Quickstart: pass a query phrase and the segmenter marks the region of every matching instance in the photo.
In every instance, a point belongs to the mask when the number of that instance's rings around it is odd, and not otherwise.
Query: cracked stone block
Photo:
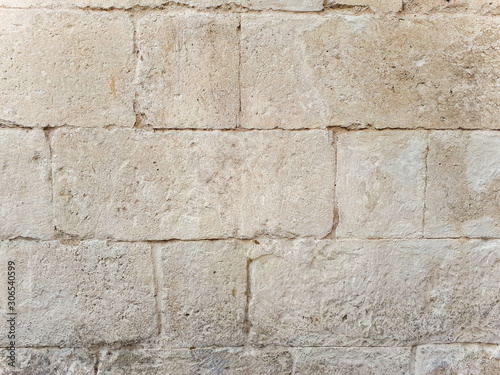
[[[428,177],[426,196],[425,235],[431,237],[500,237],[500,203],[498,199],[498,193],[500,181],[500,133],[488,131],[460,132],[445,131],[431,132],[429,140]]]
[[[151,250],[147,244],[111,243],[95,240],[66,245],[55,241],[41,242],[20,240],[0,242],[0,276],[7,281],[7,261],[14,261],[17,275],[17,336],[16,343],[18,347],[45,347],[49,346],[72,347],[85,347],[118,343],[123,345],[135,343],[158,334],[157,315],[155,304]],[[0,308],[6,312],[6,294],[0,298]],[[0,346],[5,347],[8,340],[5,334],[0,340]]]
[[[66,125],[88,127],[98,127],[107,125],[132,126],[136,120],[133,106],[134,92],[132,85],[134,70],[133,41],[133,25],[127,14],[114,12],[97,12],[2,9],[0,13],[0,49],[5,57],[0,60],[0,70],[5,78],[0,83],[0,121],[25,126],[40,127]]]
[[[273,14],[242,14],[241,100],[242,104],[242,128],[316,128],[329,126],[391,128],[499,128],[500,106],[500,93],[498,87],[500,56],[500,19],[489,17],[478,18],[472,15],[452,15],[442,14],[431,17],[375,17],[371,15],[340,15],[336,14],[296,15],[271,13]]]
[[[52,197],[50,155],[49,146],[42,130],[27,130],[2,128],[0,132],[0,238],[29,237],[45,239],[49,239],[53,236]]]
[[[332,6],[332,7],[341,5],[369,7],[371,9],[376,12],[378,11],[386,13],[391,12],[397,12],[402,10],[403,4],[403,0],[327,0],[327,6]]]
[[[420,237],[423,233],[422,223],[423,217],[425,181],[425,161],[427,145],[427,131],[394,131],[353,131],[337,134],[337,170],[336,197],[339,215],[339,222],[336,232],[337,237],[384,238]]]
[[[330,232],[333,224],[334,152],[328,132],[315,130],[306,132],[260,131],[227,132],[211,131],[170,131],[154,132],[142,130],[115,129],[111,130],[85,129],[57,129],[52,138],[55,217],[57,229],[66,235],[90,238],[133,240],[198,239],[238,237],[250,238],[260,235],[268,235],[289,237],[306,236],[324,237]]]
[[[238,34],[239,20],[238,15],[187,13],[156,13],[147,15],[138,21],[138,35],[139,61],[138,70],[139,80],[138,98],[139,110],[145,117],[144,122],[156,128],[235,128],[238,122],[239,110],[239,38]]]
[[[250,335],[251,342],[256,345],[329,346],[409,346],[432,341],[446,343],[459,340],[466,342],[497,342],[500,338],[500,312],[498,302],[498,290],[500,286],[500,241],[423,240],[297,240],[293,241],[263,240],[250,249],[249,256],[253,260],[250,265],[251,293],[252,297],[249,307],[249,319],[252,324]]]
[[[410,375],[410,348],[361,348],[307,348],[295,349],[295,375],[364,375],[368,374],[385,375]]]
[[[236,375],[253,373],[261,375],[289,375],[292,371],[293,360],[290,353],[285,350],[246,350],[241,348],[199,349],[188,350],[184,349],[170,350],[139,350],[101,351],[100,356],[100,361],[97,375],[123,375],[136,374],[153,375],[176,374],[189,375],[212,374]]]
[[[449,345],[426,345],[417,348],[415,357],[416,367],[415,375],[453,375],[457,374],[464,375],[474,375],[478,374],[485,375],[496,375],[500,374],[500,350],[498,345],[457,344],[456,344]]]
[[[94,367],[97,360],[85,350],[79,349],[38,349],[16,348],[16,365],[14,368],[8,365],[8,361],[5,354],[5,350],[2,348],[2,356],[0,356],[0,375],[40,375],[44,374],[57,375],[95,375]]]
[[[162,320],[163,333],[167,346],[187,347],[232,346],[242,345],[246,342],[245,327],[245,316],[247,279],[245,242],[233,241],[209,241],[169,242],[155,249],[159,270],[159,296],[163,313]]]
[[[445,11],[446,12],[462,12],[467,11],[484,15],[500,15],[500,4],[498,1],[484,0],[449,0],[445,1],[437,0],[405,0],[405,11],[409,13],[423,13],[427,14],[431,12]]]

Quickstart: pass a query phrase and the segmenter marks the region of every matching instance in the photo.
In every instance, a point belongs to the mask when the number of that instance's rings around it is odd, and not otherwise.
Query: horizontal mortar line
[[[64,125],[58,126],[26,126],[17,124],[15,125],[8,125],[0,123],[0,129],[21,130],[29,131],[34,130],[54,131],[60,129],[77,131],[78,130],[88,130],[99,131],[106,130],[110,131],[115,130],[128,130],[139,133],[141,132],[146,133],[177,132],[181,131],[194,132],[232,132],[283,131],[299,132],[300,131],[328,131],[349,132],[372,131],[437,131],[456,131],[479,132],[493,131],[494,132],[500,131],[500,128],[435,128],[415,127],[411,128],[401,127],[388,127],[376,128],[369,126],[364,127],[340,126],[338,125],[313,128],[281,128],[277,127],[271,128],[226,128],[222,129],[208,128],[156,128],[150,127],[138,128],[127,126],[108,125],[104,126],[90,127]]]
[[[29,237],[18,236],[16,237],[0,239],[0,242],[15,241],[46,242],[58,242],[62,243],[66,242],[103,241],[111,243],[133,243],[156,244],[164,244],[172,242],[195,242],[218,241],[240,241],[245,242],[260,241],[298,241],[302,240],[309,241],[328,241],[333,243],[337,242],[358,241],[409,241],[414,242],[435,240],[440,241],[450,240],[457,241],[479,240],[483,241],[496,240],[500,240],[500,237],[446,237],[392,238],[341,238],[329,239],[313,237],[262,237],[240,238],[236,237],[218,238],[208,238],[186,239],[175,238],[159,240],[134,240],[103,238],[92,237],[86,238],[63,238],[57,237],[50,239],[44,239]]]
[[[452,12],[445,8],[442,10],[435,9],[427,12],[411,12],[403,9],[392,12],[387,12],[374,11],[367,5],[334,4],[317,10],[295,10],[273,9],[254,9],[233,3],[201,8],[194,5],[184,4],[173,2],[166,2],[159,5],[135,5],[131,7],[122,8],[113,6],[106,8],[102,7],[82,6],[61,6],[55,5],[51,7],[32,7],[0,6],[0,9],[13,10],[56,11],[80,11],[103,12],[116,12],[137,13],[151,11],[155,12],[162,11],[171,11],[173,12],[185,10],[201,13],[234,14],[282,14],[305,15],[323,15],[327,14],[342,15],[357,15],[362,16],[366,15],[377,16],[378,19],[398,17],[407,17],[415,20],[415,16],[431,20],[433,16],[446,16],[450,18],[457,16],[469,16],[488,18],[498,18],[499,14],[492,13],[481,14],[471,10],[459,10],[451,8]]]

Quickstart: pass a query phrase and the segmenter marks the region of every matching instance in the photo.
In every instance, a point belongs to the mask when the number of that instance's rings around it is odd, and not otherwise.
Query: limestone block
[[[116,343],[130,344],[157,334],[158,330],[155,304],[151,250],[149,246],[144,244],[117,243],[113,244],[95,240],[65,245],[58,242],[40,242],[19,240],[0,242],[0,276],[6,281],[7,261],[14,261],[16,265],[17,283],[17,347],[38,347],[45,346],[78,347]],[[5,311],[7,294],[0,296],[1,308]],[[0,340],[2,347],[6,344],[7,337],[5,334]]]
[[[0,358],[0,375],[36,375],[40,374],[61,375],[93,375],[96,359],[86,351],[81,349],[34,349],[16,348],[16,367],[14,368],[8,365],[7,359],[3,352]]]
[[[430,17],[411,16],[407,18],[341,15],[329,13],[324,15],[242,14],[242,66],[241,70],[242,104],[242,128],[313,128],[329,126],[372,126],[380,128],[499,128],[500,106],[500,92],[497,87],[500,61],[500,20],[492,17],[441,15]]]
[[[51,172],[49,147],[42,130],[35,130],[5,129],[0,129],[0,238],[12,238],[17,236],[50,239],[53,234],[53,223],[51,202],[52,194],[50,179]]]
[[[24,8],[37,7],[44,7],[51,8],[60,7],[64,8],[79,7],[85,7],[109,9],[110,8],[131,8],[134,6],[148,6],[153,7],[168,3],[168,0],[0,0],[0,5],[10,7],[20,7]]]
[[[453,12],[470,12],[487,15],[500,15],[500,4],[498,1],[484,0],[450,0],[446,1],[436,0],[405,0],[405,11],[412,13],[427,13],[440,11]]]
[[[152,132],[141,130],[116,129],[110,130],[84,129],[59,129],[53,134],[54,182],[54,195],[57,229],[69,234],[81,237],[129,240],[197,239],[234,237],[249,238],[260,235],[269,235],[286,237],[307,236],[323,237],[329,233],[333,224],[334,152],[328,132],[315,130],[298,132],[270,131],[221,132],[217,131],[170,131]]]
[[[109,125],[132,126],[136,120],[133,109],[134,91],[132,85],[134,65],[133,48],[133,27],[128,15],[123,13],[67,11],[9,10],[2,9],[0,13],[0,49],[5,57],[0,60],[0,70],[5,78],[0,83],[0,121],[28,126],[49,126],[68,125],[94,127]]]
[[[417,348],[416,355],[416,370],[415,375],[453,375],[457,374],[464,375],[474,375],[478,374],[485,375],[496,375],[500,373],[500,348],[496,345],[492,346],[469,344],[455,344],[451,345],[426,345]]]
[[[319,11],[323,9],[323,0],[239,0],[242,5],[252,9],[261,10],[273,9],[274,10],[302,11]]]
[[[255,345],[333,346],[408,346],[425,342],[497,342],[500,338],[500,311],[497,301],[498,289],[500,285],[500,241],[422,240],[329,240],[259,241],[249,255],[253,260],[250,265],[251,293],[252,297],[249,308],[249,319],[252,324],[251,340]]]
[[[243,345],[245,341],[245,315],[247,278],[246,273],[247,263],[244,242],[234,241],[209,241],[169,242],[156,249],[158,258],[159,294],[163,316],[163,333],[167,346],[190,347],[225,346],[236,346]]]
[[[498,192],[500,181],[500,133],[488,131],[467,132],[438,131],[430,133],[429,144],[428,167],[428,180],[426,194],[425,235],[431,237],[500,237],[500,202],[498,198]]]
[[[157,128],[233,128],[237,126],[239,111],[239,39],[238,35],[239,19],[237,15],[190,13],[157,13],[148,15],[138,20],[139,74],[139,109],[145,116],[145,122]]]
[[[327,0],[327,5],[332,6],[340,5],[361,6],[366,6],[374,11],[387,12],[397,12],[402,10],[403,0]]]
[[[363,375],[367,374],[386,375],[409,375],[410,355],[410,348],[357,348],[310,348],[296,349],[296,354],[295,375]]]
[[[128,350],[101,352],[99,368],[96,375],[128,375],[133,374],[156,375],[176,374],[183,375],[214,374],[235,375],[248,374],[271,375],[286,375],[291,374],[293,361],[290,353],[284,350],[246,350],[242,348],[232,348],[230,349],[200,349],[188,350],[184,349],[170,350],[140,350],[132,351]]]
[[[336,195],[339,214],[339,224],[336,231],[338,237],[378,238],[397,237],[413,237],[422,236],[422,228],[425,182],[425,162],[427,143],[427,131],[386,131],[351,131],[338,134],[337,149],[337,172]]]

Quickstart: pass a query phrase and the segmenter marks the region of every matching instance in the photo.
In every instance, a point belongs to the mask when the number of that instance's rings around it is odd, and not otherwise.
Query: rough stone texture
[[[96,359],[90,355],[87,351],[79,349],[28,349],[18,348],[16,351],[16,369],[9,366],[3,349],[0,358],[0,375],[72,375],[95,375],[94,368]]]
[[[163,245],[157,250],[159,273],[159,293],[163,315],[163,332],[167,346],[189,347],[224,346],[236,346],[243,345],[245,341],[245,315],[247,278],[246,271],[247,263],[244,242],[234,241],[214,241],[170,242]]]
[[[295,355],[296,359],[294,375],[365,375],[369,374],[378,375],[409,375],[410,355],[410,348],[305,348],[303,349],[297,349]]]
[[[333,221],[334,153],[328,131],[301,131],[297,132],[269,131],[224,132],[212,131],[170,131],[154,132],[120,129],[108,130],[86,129],[70,130],[58,129],[53,136],[54,180],[54,195],[57,228],[70,235],[128,240],[198,239],[236,237],[248,238],[259,235],[324,237],[331,229]]]
[[[464,345],[433,345],[418,347],[416,353],[416,368],[415,375],[498,375],[500,372],[500,348],[496,345],[492,346],[478,345]]]
[[[138,44],[140,53],[139,74],[139,109],[145,116],[145,122],[157,128],[233,128],[237,126],[239,111],[239,39],[238,34],[239,18],[235,15],[184,13],[173,14],[167,13],[156,13],[140,19],[138,29]]]
[[[427,131],[357,131],[341,133],[337,135],[337,171],[336,196],[339,213],[339,224],[336,230],[337,237],[379,238],[402,237],[415,237],[422,236],[422,227],[425,183],[425,161],[427,145]]]
[[[359,6],[366,6],[374,11],[387,12],[397,12],[402,10],[403,3],[402,0],[327,0],[327,5],[330,6],[342,5]]]
[[[446,1],[438,0],[405,0],[405,11],[411,13],[426,13],[442,11],[451,12],[464,12],[468,11],[485,15],[500,15],[500,4],[498,1],[490,0],[450,0]]]
[[[133,110],[134,91],[132,85],[134,61],[133,54],[133,27],[128,15],[120,13],[90,13],[78,11],[40,11],[8,10],[2,9],[0,13],[0,49],[6,58],[0,59],[0,68],[3,78],[0,82],[0,121],[28,126],[46,126],[71,125],[89,127],[103,126],[112,124],[120,126],[132,126],[136,120]]]
[[[18,329],[17,346],[55,346],[78,347],[103,344],[120,343],[132,343],[158,333],[153,283],[151,251],[149,245],[120,243],[111,244],[101,241],[87,241],[72,245],[64,245],[57,242],[40,242],[19,240],[0,242],[0,275],[3,280],[7,280],[6,270],[8,261],[15,260],[17,279],[17,314]],[[6,293],[0,297],[2,310],[6,309]],[[0,339],[0,345],[5,347],[7,336],[3,335]]]
[[[429,138],[428,177],[426,196],[426,210],[425,233],[427,237],[500,237],[500,202],[498,198],[500,179],[500,133],[488,131],[467,132],[437,131],[431,133]]]
[[[228,7],[235,6],[258,10],[264,10],[269,9],[278,10],[301,11],[318,11],[323,9],[323,0],[220,0],[175,0],[171,1],[167,0],[0,0],[0,6],[15,7],[87,7],[108,9],[111,8],[122,8],[127,9],[135,6],[156,7],[163,5],[174,4],[185,5],[202,9],[207,8]],[[385,0],[378,0],[377,4],[381,3]]]
[[[52,196],[50,179],[51,171],[49,146],[42,130],[0,129],[0,238],[11,238],[19,236],[49,239],[53,236],[53,221],[51,204]]]
[[[252,323],[251,341],[257,345],[372,346],[411,345],[430,342],[497,342],[500,338],[500,312],[498,302],[498,289],[500,285],[500,242],[496,240],[487,241],[473,240],[466,242],[455,240],[384,240],[359,241],[353,240],[333,241],[327,240],[261,241],[249,254],[253,260],[250,266],[251,292],[249,319]]]
[[[106,352],[101,353],[98,375],[128,375],[132,374],[155,375],[184,375],[213,374],[236,375],[247,374],[270,375],[290,375],[292,370],[292,361],[291,354],[284,350],[276,350],[260,351],[235,348],[235,349],[162,350],[157,352],[153,350]]]
[[[500,56],[500,19],[487,17],[438,15],[431,17],[411,17],[407,18],[339,15],[285,15],[269,14],[247,15],[242,16],[242,126],[249,128],[309,128],[331,126],[372,125],[378,128],[393,127],[460,128],[499,128],[500,106],[500,93],[498,87]]]

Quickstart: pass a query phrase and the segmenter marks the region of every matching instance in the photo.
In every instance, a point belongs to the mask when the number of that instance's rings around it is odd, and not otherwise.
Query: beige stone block
[[[94,368],[97,360],[86,351],[81,349],[34,349],[16,348],[16,368],[9,366],[4,349],[2,349],[2,356],[0,356],[0,375],[36,375],[40,374],[61,375],[95,375]]]
[[[131,126],[136,122],[133,108],[134,92],[132,85],[134,70],[133,41],[133,27],[128,15],[123,13],[29,10],[4,10],[0,11],[0,48],[4,57],[0,62],[0,69],[4,78],[0,83],[0,121],[28,126],[52,126],[67,125],[89,127],[96,127],[108,125]]]
[[[466,242],[455,240],[342,240],[338,241],[324,240],[267,241],[259,240],[260,245],[255,244],[249,255],[253,260],[250,265],[251,297],[248,316],[252,326],[250,333],[251,342],[257,345],[330,346],[406,346],[429,342],[498,342],[500,338],[500,312],[497,301],[498,289],[500,285],[500,242],[473,240]]]
[[[247,280],[245,242],[233,241],[207,241],[169,242],[155,249],[159,270],[159,294],[163,316],[163,334],[167,347],[175,346],[180,347],[237,346],[243,345],[246,339],[245,332],[245,313]]]
[[[156,128],[233,128],[237,126],[239,113],[239,39],[238,35],[239,19],[238,15],[189,13],[157,13],[145,16],[138,21],[139,73],[139,83],[138,96],[139,109],[145,116],[145,122]]]
[[[445,1],[437,0],[405,0],[405,11],[411,13],[426,13],[442,11],[449,12],[470,12],[487,15],[496,15],[500,14],[500,4],[498,1],[484,0],[449,0]]]
[[[327,5],[332,6],[342,5],[357,6],[364,6],[368,7],[374,11],[387,12],[397,12],[402,10],[403,2],[402,0],[327,0]]]
[[[14,261],[16,269],[16,288],[17,292],[16,305],[17,334],[16,343],[18,347],[46,347],[50,346],[73,347],[84,347],[117,343],[124,345],[131,344],[158,334],[157,315],[155,304],[152,260],[150,246],[143,244],[117,243],[113,244],[95,240],[65,245],[58,242],[40,242],[19,240],[0,242],[0,276],[7,281],[7,261]],[[5,313],[7,294],[0,296],[0,307]],[[5,346],[7,339],[7,335],[0,337],[0,345]]]
[[[428,177],[426,196],[425,235],[429,237],[500,237],[500,203],[498,199],[498,192],[500,181],[500,136],[497,132],[485,131],[469,132],[437,131],[431,133],[429,138]]]
[[[105,9],[114,8],[130,8],[134,6],[149,6],[153,7],[168,3],[168,0],[0,0],[0,5],[2,6],[23,8],[38,7],[42,7],[53,8],[58,7],[63,8],[82,7],[101,8]]]
[[[315,130],[306,132],[260,131],[227,132],[211,131],[168,131],[154,132],[124,129],[104,130],[81,129],[75,130],[58,129],[53,135],[54,181],[54,195],[57,230],[80,237],[143,240],[225,238],[229,237],[250,238],[260,235],[288,237],[307,236],[323,237],[330,232],[333,222],[334,152],[328,132]]]
[[[368,374],[379,375],[410,375],[410,348],[358,348],[304,348],[295,350],[295,375],[364,375]]]
[[[394,131],[353,131],[337,134],[337,170],[336,197],[339,214],[339,223],[335,233],[339,237],[378,238],[397,237],[395,238],[423,236],[422,224],[423,216],[425,181],[425,161],[427,145],[427,131]]]
[[[36,130],[0,129],[0,238],[12,238],[17,236],[50,239],[53,235],[53,222],[51,200],[52,202],[50,154],[49,147],[42,130]]]
[[[453,375],[457,374],[464,375],[474,375],[478,374],[485,375],[496,375],[500,373],[500,348],[496,345],[456,344],[451,345],[426,345],[417,348],[416,355],[416,370],[415,375]]]
[[[247,374],[272,375],[291,375],[293,361],[290,353],[285,350],[246,350],[242,348],[232,348],[230,349],[200,349],[188,350],[184,349],[172,350],[140,350],[132,351],[128,350],[101,352],[99,368],[96,375],[128,375],[133,374],[156,375],[187,375],[210,374],[238,375]]]
[[[242,98],[242,128],[313,128],[331,126],[372,126],[380,128],[499,128],[500,106],[500,92],[497,87],[500,61],[500,20],[492,17],[441,15],[403,18],[389,17],[339,15],[330,13],[324,15],[242,14],[242,61],[241,76]]]
[[[319,11],[323,9],[323,0],[239,0],[241,4],[251,9],[262,10],[266,10],[270,9],[275,10],[300,11]]]

